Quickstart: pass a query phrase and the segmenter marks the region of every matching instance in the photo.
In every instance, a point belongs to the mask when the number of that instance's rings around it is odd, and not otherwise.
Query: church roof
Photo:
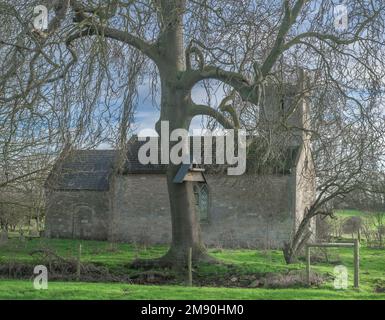
[[[47,179],[45,186],[49,189],[58,190],[86,190],[105,191],[109,189],[109,183],[114,167],[118,167],[118,150],[72,150],[67,154],[60,157]],[[138,154],[139,148],[147,141],[140,141],[135,138],[128,143],[126,155],[122,161],[121,170],[116,171],[122,174],[164,174],[167,169],[167,164],[141,164],[138,159]],[[276,174],[289,174],[292,167],[296,165],[299,147],[290,147],[282,153],[282,157],[268,164],[271,173]],[[247,154],[247,172],[252,173],[261,173],[260,168],[254,163],[258,163],[258,158],[253,150]],[[214,173],[223,172],[229,165],[219,165],[215,164],[215,144],[213,140],[213,165],[203,165],[207,173]],[[158,159],[160,160],[160,147],[159,149]]]
[[[103,191],[109,189],[109,178],[113,167],[116,154],[116,150],[75,150],[68,153],[63,159],[59,159],[50,174],[45,184],[46,188],[61,190],[96,190]]]

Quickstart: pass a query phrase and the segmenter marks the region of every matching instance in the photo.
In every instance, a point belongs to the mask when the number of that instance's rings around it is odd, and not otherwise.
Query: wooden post
[[[77,281],[80,281],[81,269],[81,260],[82,246],[80,242],[79,244],[78,251],[77,268]]]
[[[309,286],[311,285],[310,276],[310,246],[306,245],[306,277],[307,285]]]
[[[355,239],[354,242],[354,286],[355,288],[359,288],[359,243],[358,239]]]
[[[192,286],[192,248],[189,248],[188,253],[188,285],[191,286]]]
[[[306,247],[306,267],[308,284],[310,284],[310,252],[309,248],[312,247],[321,247],[325,248],[332,247],[349,247],[354,249],[354,286],[355,288],[359,288],[359,248],[360,244],[358,239],[354,239],[353,242],[328,243],[320,243],[308,244]]]

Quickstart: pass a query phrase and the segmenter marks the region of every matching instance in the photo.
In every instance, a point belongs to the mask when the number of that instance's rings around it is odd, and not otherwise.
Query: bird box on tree
[[[206,182],[206,180],[204,174],[205,169],[196,167],[196,163],[192,162],[193,163],[185,163],[187,164],[182,163],[177,173],[174,178],[173,182],[176,183],[182,183],[186,181],[195,182]]]

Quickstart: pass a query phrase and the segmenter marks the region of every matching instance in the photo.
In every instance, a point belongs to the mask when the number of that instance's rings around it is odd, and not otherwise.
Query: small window
[[[195,185],[194,186],[194,190],[195,200],[196,210],[198,214],[199,219],[202,223],[208,221],[209,201],[209,194],[207,184],[203,183],[199,183]]]

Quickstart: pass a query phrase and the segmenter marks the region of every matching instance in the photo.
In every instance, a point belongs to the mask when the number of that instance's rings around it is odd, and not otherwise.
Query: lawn
[[[338,220],[344,221],[345,220],[354,217],[358,217],[362,219],[364,219],[369,218],[371,215],[373,220],[374,214],[378,214],[382,215],[382,220],[384,225],[385,223],[385,214],[382,212],[377,213],[360,211],[360,210],[349,209],[345,209],[343,210],[339,210],[335,211],[335,218]],[[370,227],[374,228],[374,224]]]
[[[332,278],[317,287],[278,288],[274,289],[261,287],[255,288],[236,288],[200,285],[192,287],[186,287],[177,282],[172,285],[142,285],[126,283],[110,282],[49,281],[48,290],[34,290],[32,283],[32,274],[23,278],[10,279],[5,276],[0,280],[0,299],[385,299],[385,293],[378,293],[375,287],[385,288],[385,250],[373,249],[361,247],[361,275],[360,290],[352,289],[352,249],[338,249],[330,252],[330,259],[337,260],[349,269],[349,288],[345,290],[334,290]],[[302,271],[305,265],[300,262],[289,266],[285,264],[281,251],[275,250],[265,251],[240,249],[236,250],[210,249],[210,253],[217,258],[227,263],[218,265],[200,265],[195,268],[194,279],[228,279],[252,274],[263,275]],[[158,257],[168,249],[163,246],[155,246],[148,248],[138,248],[129,244],[122,244],[112,245],[106,242],[90,241],[82,241],[82,263],[90,263],[107,268],[111,273],[131,275],[139,270],[131,270],[128,263],[137,257]],[[16,239],[10,239],[7,244],[0,247],[0,266],[18,262],[32,265],[36,264],[36,257],[29,255],[32,250],[39,248],[49,248],[60,256],[68,258],[77,256],[79,240],[36,239],[24,241]],[[331,260],[331,264],[315,262],[313,270],[323,274],[332,274],[334,265]],[[227,283],[231,284],[231,279]]]
[[[343,210],[337,210],[335,213],[336,216],[339,217],[347,218],[352,217],[364,217],[368,214],[365,212],[353,209],[345,209]]]
[[[182,299],[197,300],[201,300],[226,299],[230,300],[243,299],[260,300],[288,299],[292,300],[317,299],[321,300],[332,299],[385,299],[385,294],[378,294],[367,292],[359,292],[352,290],[339,291],[330,288],[310,289],[267,289],[259,288],[255,289],[241,288],[188,287],[180,286],[163,286],[141,285],[134,285],[115,283],[52,282],[50,282],[47,290],[34,290],[30,281],[12,280],[0,280],[0,299],[77,299],[81,300],[86,299],[155,299],[160,300],[167,299],[184,300]]]

